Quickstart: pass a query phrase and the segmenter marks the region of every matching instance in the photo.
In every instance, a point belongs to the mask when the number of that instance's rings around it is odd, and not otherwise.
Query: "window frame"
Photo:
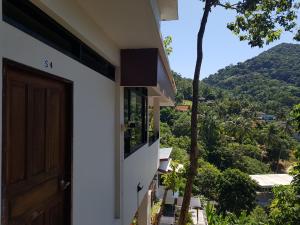
[[[125,87],[124,90],[124,123],[125,127],[124,136],[124,158],[126,158],[148,143],[148,100],[147,89],[145,88],[139,88]],[[140,114],[141,120],[141,142],[133,146],[130,146],[130,138],[126,137],[127,133],[132,128],[128,128],[129,126],[128,122],[130,121],[128,118],[130,118],[132,112],[131,103],[132,97],[132,93],[134,93],[142,99],[141,104],[141,110]]]

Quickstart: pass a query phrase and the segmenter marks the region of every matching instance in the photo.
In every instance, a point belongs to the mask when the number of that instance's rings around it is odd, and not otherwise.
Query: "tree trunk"
[[[168,191],[168,189],[165,189],[162,202],[159,213],[158,214],[155,224],[155,225],[159,225],[160,220],[163,213],[166,200]]]
[[[202,63],[203,55],[203,39],[207,22],[208,17],[212,6],[213,0],[206,0],[205,5],[204,12],[201,21],[201,23],[197,38],[197,56],[195,69],[194,73],[193,88],[192,109],[191,122],[191,139],[190,160],[190,164],[188,172],[188,176],[186,186],[179,220],[178,225],[186,225],[187,218],[190,202],[192,191],[192,187],[197,171],[198,165],[197,160],[198,162],[198,150],[197,141],[198,137],[197,120],[198,109],[199,93],[199,84],[200,72]]]

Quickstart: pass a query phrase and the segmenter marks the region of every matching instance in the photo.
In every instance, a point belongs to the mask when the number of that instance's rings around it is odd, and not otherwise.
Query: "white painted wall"
[[[140,204],[148,190],[150,184],[157,170],[158,166],[158,158],[159,140],[158,140],[150,146],[147,144],[124,160],[123,179],[123,221],[122,225],[129,225],[137,210],[138,199]],[[137,186],[139,182],[143,189],[137,194]]]
[[[115,83],[101,75],[66,56],[11,26],[1,21],[0,24],[0,48],[1,66],[3,57],[7,58],[73,81],[74,83],[74,106],[73,165],[73,192],[72,225],[112,225],[119,224],[119,220],[115,219],[115,194],[114,190],[115,184],[115,167],[114,163],[115,159]],[[53,69],[47,69],[42,66],[45,58],[53,62]],[[2,92],[2,76],[0,76],[0,92]],[[0,97],[0,107],[2,107],[2,100]],[[0,121],[0,129],[2,128],[1,119]],[[0,116],[2,111],[0,108]]]

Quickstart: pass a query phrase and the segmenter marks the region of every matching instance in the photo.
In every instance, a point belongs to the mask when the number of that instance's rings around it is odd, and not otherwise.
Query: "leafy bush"
[[[253,208],[254,208],[256,204],[255,200],[256,198],[256,194],[257,184],[246,174],[237,169],[226,169],[222,174],[220,178],[219,187],[219,210],[224,213],[228,211],[234,213],[238,215],[243,211],[251,212]]]

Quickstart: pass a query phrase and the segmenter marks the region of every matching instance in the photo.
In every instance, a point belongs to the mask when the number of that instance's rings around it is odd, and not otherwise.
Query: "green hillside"
[[[229,168],[235,168],[247,173],[265,173],[269,171],[285,171],[292,161],[290,155],[298,144],[291,135],[295,132],[289,124],[289,113],[294,105],[300,103],[300,45],[286,44],[281,44],[251,59],[233,66],[229,66],[203,80],[200,84],[200,104],[198,109],[199,119],[199,145],[202,151],[201,156],[207,161],[222,170]],[[170,108],[165,108],[161,110],[162,145],[174,147],[174,158],[181,161],[185,153],[189,151],[190,117],[190,111],[184,112]],[[177,87],[176,105],[189,105],[192,98],[192,80],[174,72],[174,77]],[[263,113],[272,114],[272,121],[267,121],[260,119]],[[253,155],[248,152],[257,152]],[[275,142],[270,142],[271,138]]]
[[[240,97],[245,97],[258,103],[262,106],[262,110],[272,113],[280,108],[286,110],[295,104],[300,103],[300,45],[294,44],[280,44],[263,53],[258,56],[236,65],[232,65],[218,71],[217,73],[210,76],[204,80],[205,83],[211,86],[227,90],[235,96]]]

